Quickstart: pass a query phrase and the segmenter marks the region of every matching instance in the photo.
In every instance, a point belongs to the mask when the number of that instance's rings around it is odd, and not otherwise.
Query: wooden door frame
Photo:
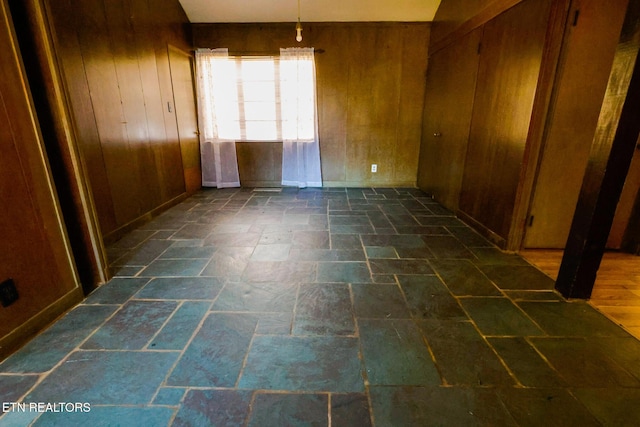
[[[192,83],[193,96],[196,103],[195,108],[196,129],[198,141],[198,146],[200,146],[199,129],[199,120],[197,106],[197,93],[195,85],[196,81],[195,58],[191,53],[171,44],[167,44],[167,57],[169,64],[169,68],[171,75],[172,99],[174,110],[174,112],[177,112],[175,97],[175,90],[173,78],[173,71],[171,67],[171,52],[173,52],[188,58],[189,59],[192,79],[193,85]],[[181,151],[181,156],[183,164],[185,191],[189,194],[195,193],[194,189],[190,191],[188,180],[186,173],[184,154],[182,142],[181,143],[180,127],[178,121],[178,115],[175,113],[176,127],[178,134],[178,139],[180,143]],[[200,177],[202,176],[202,168],[200,165]],[[202,183],[202,178],[200,178],[200,184]]]
[[[504,249],[514,252],[519,251],[522,247],[526,231],[526,223],[533,200],[536,180],[542,158],[547,125],[549,119],[555,82],[561,55],[562,47],[571,0],[563,0],[553,3],[546,35],[541,67],[534,102],[527,140],[525,147],[523,161],[509,234]]]
[[[65,224],[72,248],[75,261],[85,294],[89,292],[98,285],[107,282],[110,277],[106,252],[85,164],[78,142],[75,122],[71,110],[69,97],[64,81],[63,71],[56,52],[56,42],[53,25],[48,19],[51,15],[44,0],[25,0],[22,19],[27,21],[20,24],[28,27],[26,31],[34,50],[31,71],[31,78],[39,81],[32,82],[44,87],[46,92],[44,109],[48,109],[48,114],[54,128],[49,143],[55,145],[56,159],[61,163],[64,177],[55,177],[57,193],[65,192],[67,202],[63,209],[66,213]],[[69,233],[70,224],[75,228],[75,233]]]
[[[1,37],[4,56],[0,66],[2,75],[8,77],[0,84],[0,97],[4,103],[3,114],[9,121],[2,126],[7,126],[11,136],[7,144],[15,155],[11,160],[15,167],[12,173],[22,175],[17,177],[20,194],[17,200],[8,200],[9,216],[15,218],[24,214],[34,227],[24,235],[26,244],[16,247],[10,244],[9,251],[20,250],[14,254],[21,261],[9,260],[12,272],[3,270],[16,278],[16,289],[22,294],[19,276],[29,269],[29,263],[23,262],[28,259],[31,264],[47,262],[46,269],[22,284],[33,291],[42,286],[37,280],[50,273],[60,285],[58,291],[48,298],[37,301],[28,298],[29,292],[21,296],[23,305],[34,303],[35,311],[27,310],[18,322],[3,318],[10,329],[3,329],[3,334],[0,338],[0,361],[8,356],[33,336],[35,332],[44,328],[63,313],[82,300],[83,294],[62,211],[54,186],[53,178],[28,79],[21,53],[15,23],[8,0],[0,0]],[[42,253],[51,256],[47,259],[34,259],[28,250],[34,244],[44,245]],[[10,241],[21,240],[24,229],[13,228],[17,225],[10,222],[9,227],[17,231],[9,237]],[[2,316],[17,315],[16,311],[25,309],[17,306],[7,307]]]
[[[626,14],[596,132],[589,156],[589,160],[556,284],[556,289],[567,298],[589,298],[593,289],[597,272],[601,262],[617,206],[627,175],[640,132],[640,123],[637,119],[640,110],[640,0],[630,0]]]

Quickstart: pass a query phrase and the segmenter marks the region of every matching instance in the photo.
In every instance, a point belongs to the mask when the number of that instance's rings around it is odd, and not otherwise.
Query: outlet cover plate
[[[18,294],[13,279],[8,279],[0,283],[0,302],[3,307],[7,307],[14,303],[18,298]]]

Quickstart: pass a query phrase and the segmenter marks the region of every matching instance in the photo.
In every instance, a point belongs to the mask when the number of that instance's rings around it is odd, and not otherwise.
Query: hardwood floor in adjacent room
[[[630,254],[615,252],[606,252],[597,275],[596,283],[591,297],[590,304],[614,321],[619,324],[636,337],[640,339],[640,257]],[[562,250],[530,250],[521,251],[520,255],[555,280],[557,276],[563,253]]]

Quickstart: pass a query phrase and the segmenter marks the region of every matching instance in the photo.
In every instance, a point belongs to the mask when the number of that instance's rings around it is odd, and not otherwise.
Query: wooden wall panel
[[[342,182],[346,181],[347,172],[346,167],[347,147],[348,99],[348,86],[349,76],[343,66],[349,62],[349,53],[347,49],[335,49],[329,54],[325,53],[316,55],[317,87],[319,131],[319,137],[321,142],[322,174],[324,181]],[[336,46],[343,42],[348,35],[347,31],[329,26],[322,26],[314,29],[313,35],[316,46]]]
[[[507,10],[523,0],[443,0],[440,5],[434,17],[430,47],[433,52],[437,51],[476,28],[491,20],[506,10]]]
[[[164,0],[160,2],[147,0],[88,1],[70,0],[55,2],[47,0],[57,41],[57,49],[61,62],[79,134],[90,136],[87,140],[81,139],[81,148],[87,160],[88,170],[94,193],[103,234],[116,236],[129,225],[178,197],[185,192],[182,164],[175,113],[166,111],[166,105],[173,100],[167,47],[169,43],[188,50],[190,46],[186,17],[177,0]]]
[[[132,29],[135,36],[136,53],[147,123],[146,129],[147,149],[150,153],[150,157],[156,169],[146,173],[155,172],[155,176],[147,177],[155,187],[155,201],[149,211],[164,201],[169,200],[180,194],[183,187],[179,184],[179,191],[175,191],[173,182],[180,184],[180,176],[175,174],[174,168],[170,168],[167,160],[172,157],[165,154],[167,145],[170,145],[165,124],[164,111],[167,105],[163,100],[158,69],[159,65],[156,56],[156,35],[148,31],[149,21],[151,13],[150,6],[146,0],[134,0],[131,5]],[[177,156],[177,150],[173,156]]]
[[[100,225],[103,230],[114,230],[117,226],[112,198],[103,157],[102,147],[91,102],[90,93],[77,31],[56,31],[56,52],[64,66],[65,79],[75,83],[66,85],[68,96],[75,101],[70,105],[75,121],[77,138],[82,147],[82,156],[87,170],[91,172],[90,186]],[[77,28],[80,22],[74,14],[72,0],[62,0],[56,2],[56,8],[47,10],[51,20],[58,28]]]
[[[520,176],[544,45],[551,1],[526,0],[502,14],[485,25],[468,150],[461,192],[460,210],[502,238],[508,238]]]
[[[2,209],[0,220],[0,281],[13,278],[20,298],[11,305],[0,310],[0,360],[34,332],[82,298],[82,294],[64,230],[63,222],[53,186],[43,144],[20,57],[6,0],[1,0],[0,5],[0,49],[3,53],[3,59],[0,63],[0,125],[0,198]]]
[[[136,46],[136,38],[133,29],[132,14],[130,0],[111,0],[105,2],[105,14],[116,75],[116,82],[119,88],[119,97],[122,107],[124,133],[128,146],[127,154],[131,168],[131,179],[138,184],[132,188],[131,184],[127,187],[119,186],[114,190],[122,193],[122,197],[131,197],[132,205],[136,207],[129,220],[135,219],[159,205],[159,186],[156,181],[157,173],[157,165],[153,158],[149,145],[147,115]],[[117,175],[120,164],[110,164],[112,174]]]
[[[415,185],[421,130],[421,121],[430,26],[426,23],[413,24],[385,23],[303,23],[303,45],[313,47],[324,52],[316,55],[320,145],[324,186]],[[277,54],[280,47],[290,47],[297,44],[293,38],[295,33],[293,24],[198,24],[193,26],[194,44],[198,47],[228,47],[231,54]],[[369,171],[372,163],[378,164],[378,172],[374,174]]]
[[[483,28],[479,28],[448,47],[435,53],[429,60],[422,138],[419,163],[418,186],[425,191],[433,195],[435,199],[449,209],[455,212],[458,208],[470,128],[479,58],[479,49]]]
[[[74,8],[82,19],[77,28],[94,117],[98,132],[116,219],[116,224],[123,224],[137,217],[140,211],[136,192],[130,191],[135,188],[130,184],[136,182],[137,158],[131,152],[129,145],[126,120],[121,99],[115,57],[112,48],[104,5],[102,2],[83,2],[74,1]],[[103,230],[104,234],[112,230]],[[70,101],[74,105],[74,98]]]
[[[349,105],[347,131],[347,182],[371,182],[378,185],[385,182],[392,182],[394,166],[391,162],[396,144],[400,99],[402,40],[400,33],[389,27],[366,26],[356,31],[352,31],[348,39],[352,58],[347,69],[349,76]],[[371,173],[370,164],[378,164],[377,173]]]
[[[418,167],[423,115],[424,109],[425,80],[427,72],[427,62],[423,59],[428,56],[428,43],[416,44],[412,40],[423,40],[430,36],[424,27],[410,27],[402,35],[403,48],[401,61],[402,67],[400,79],[401,83],[398,116],[398,135],[393,158],[395,159],[393,180],[397,182],[410,182],[416,179]]]
[[[282,158],[283,148],[282,143],[272,142],[244,142],[236,144],[236,149],[238,161],[238,166],[241,183],[245,186],[252,187],[280,187],[282,179]]]
[[[146,27],[146,35],[150,40],[150,46],[155,52],[155,64],[157,75],[161,106],[164,121],[165,139],[154,140],[154,147],[160,151],[161,157],[160,179],[163,192],[163,200],[171,200],[184,193],[185,187],[178,128],[175,110],[171,111],[167,108],[167,104],[174,101],[173,87],[171,77],[170,63],[168,55],[168,44],[187,52],[191,47],[191,40],[185,40],[184,22],[171,17],[179,16],[182,12],[180,5],[176,2],[168,2],[163,11],[156,8],[153,1],[147,0],[148,18],[145,22],[140,23],[140,27]]]
[[[432,40],[436,42],[442,39],[446,36],[451,33],[459,26],[475,16],[495,0],[443,0],[434,16],[432,34]]]

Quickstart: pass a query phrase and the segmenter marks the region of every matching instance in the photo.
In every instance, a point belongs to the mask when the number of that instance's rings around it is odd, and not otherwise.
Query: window
[[[283,141],[282,185],[302,187],[322,187],[322,181],[317,122],[314,52],[313,48],[280,48],[280,57],[229,57],[227,48],[196,49],[196,68],[198,107],[203,185],[221,188],[240,186],[235,141]]]
[[[228,57],[214,59],[211,70],[214,83],[211,94],[214,101],[219,138],[240,141],[280,141],[284,139],[313,139],[315,135],[314,131],[315,111],[314,97],[313,64],[309,61],[288,61],[270,57]]]

